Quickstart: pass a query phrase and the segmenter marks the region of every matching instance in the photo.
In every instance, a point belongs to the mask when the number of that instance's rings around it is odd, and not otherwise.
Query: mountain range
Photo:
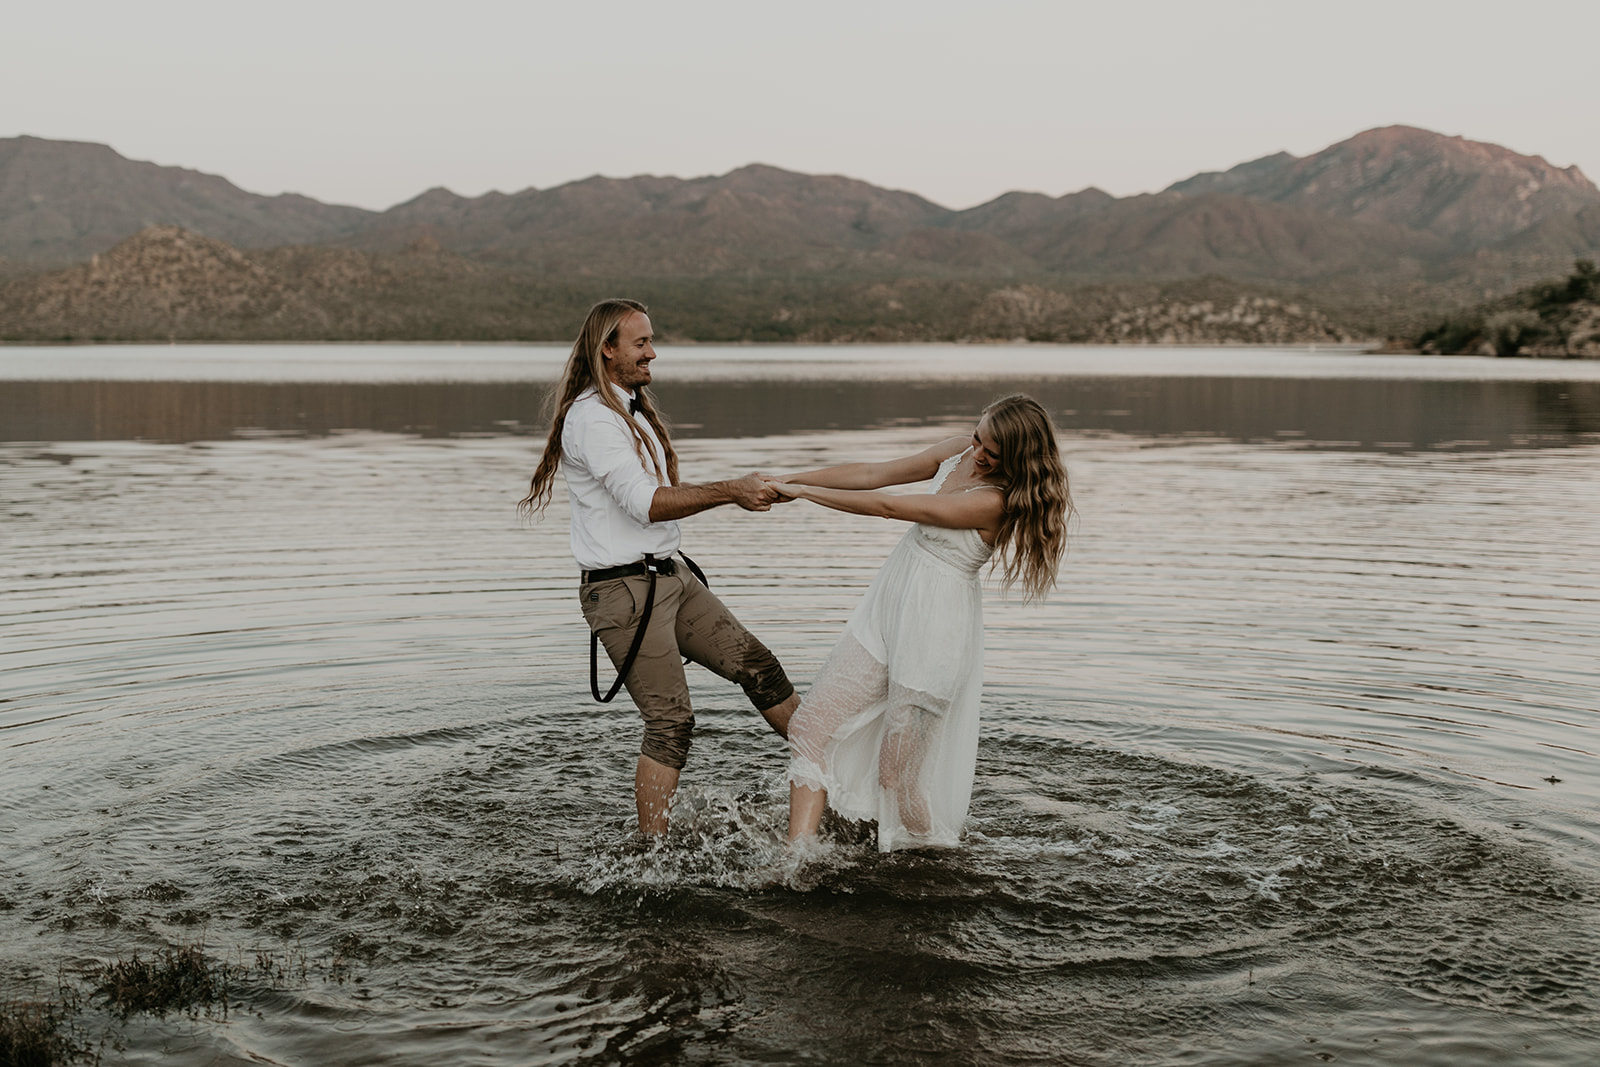
[[[218,176],[125,159],[107,146],[24,137],[0,139],[0,270],[15,279],[9,286],[12,322],[26,320],[32,286],[77,284],[39,276],[97,256],[150,227],[173,227],[226,244],[269,272],[318,252],[331,264],[404,264],[403,273],[438,268],[459,288],[504,274],[541,286],[594,280],[701,280],[719,291],[743,279],[808,279],[806,285],[961,281],[1060,288],[1109,281],[1159,283],[1214,276],[1244,286],[1288,287],[1330,307],[1410,307],[1480,298],[1567,270],[1575,258],[1600,251],[1600,190],[1579,171],[1495,146],[1400,125],[1366,131],[1305,158],[1279,152],[1222,171],[1197,174],[1154,194],[1118,198],[1093,188],[1058,197],[1015,191],[968,210],[950,210],[917,195],[840,176],[810,175],[757,164],[712,177],[592,177],[550,188],[464,197],[438,187],[380,213],[292,195],[259,196]],[[276,253],[275,269],[255,252],[296,247],[300,254]]]

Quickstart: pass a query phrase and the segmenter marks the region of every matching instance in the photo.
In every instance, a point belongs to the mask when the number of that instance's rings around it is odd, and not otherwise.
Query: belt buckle
[[[646,573],[653,573],[659,575],[671,575],[673,568],[671,558],[658,559],[647,554],[644,561]]]

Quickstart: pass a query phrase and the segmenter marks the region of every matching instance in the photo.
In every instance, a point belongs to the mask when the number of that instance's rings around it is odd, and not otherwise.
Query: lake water
[[[191,944],[238,968],[229,1016],[116,1017],[92,1000],[77,1021],[110,1063],[475,1063],[1592,1064],[1600,1045],[1600,364],[1369,356],[1350,351],[979,346],[665,349],[655,372],[690,481],[900,454],[967,427],[987,400],[1023,388],[1054,413],[1081,513],[1059,594],[1037,607],[988,595],[984,724],[972,814],[962,849],[878,856],[865,830],[841,824],[822,853],[799,863],[782,848],[785,753],[729,684],[691,673],[699,727],[665,848],[642,853],[629,844],[638,721],[630,705],[591,702],[563,491],[539,524],[514,514],[544,435],[539,403],[565,352],[546,346],[0,348],[0,996],[41,996],[100,961]],[[796,503],[762,515],[721,508],[686,521],[685,545],[735,612],[777,652],[803,689],[900,530]]]

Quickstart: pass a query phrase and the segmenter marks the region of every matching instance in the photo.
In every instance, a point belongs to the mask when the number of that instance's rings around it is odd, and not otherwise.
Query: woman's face
[[[986,414],[980,420],[973,434],[974,466],[978,475],[985,480],[994,479],[1002,476],[999,447],[990,428],[989,419]]]

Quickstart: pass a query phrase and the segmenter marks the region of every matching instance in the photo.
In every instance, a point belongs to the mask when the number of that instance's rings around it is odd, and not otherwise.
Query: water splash
[[[593,855],[583,863],[576,884],[586,894],[671,893],[700,886],[757,891],[783,888],[806,891],[827,877],[854,866],[857,846],[829,835],[791,845],[785,838],[787,816],[786,791],[778,788],[742,793],[707,785],[685,785],[674,796],[667,835],[647,839],[620,827],[609,842],[597,844]]]

